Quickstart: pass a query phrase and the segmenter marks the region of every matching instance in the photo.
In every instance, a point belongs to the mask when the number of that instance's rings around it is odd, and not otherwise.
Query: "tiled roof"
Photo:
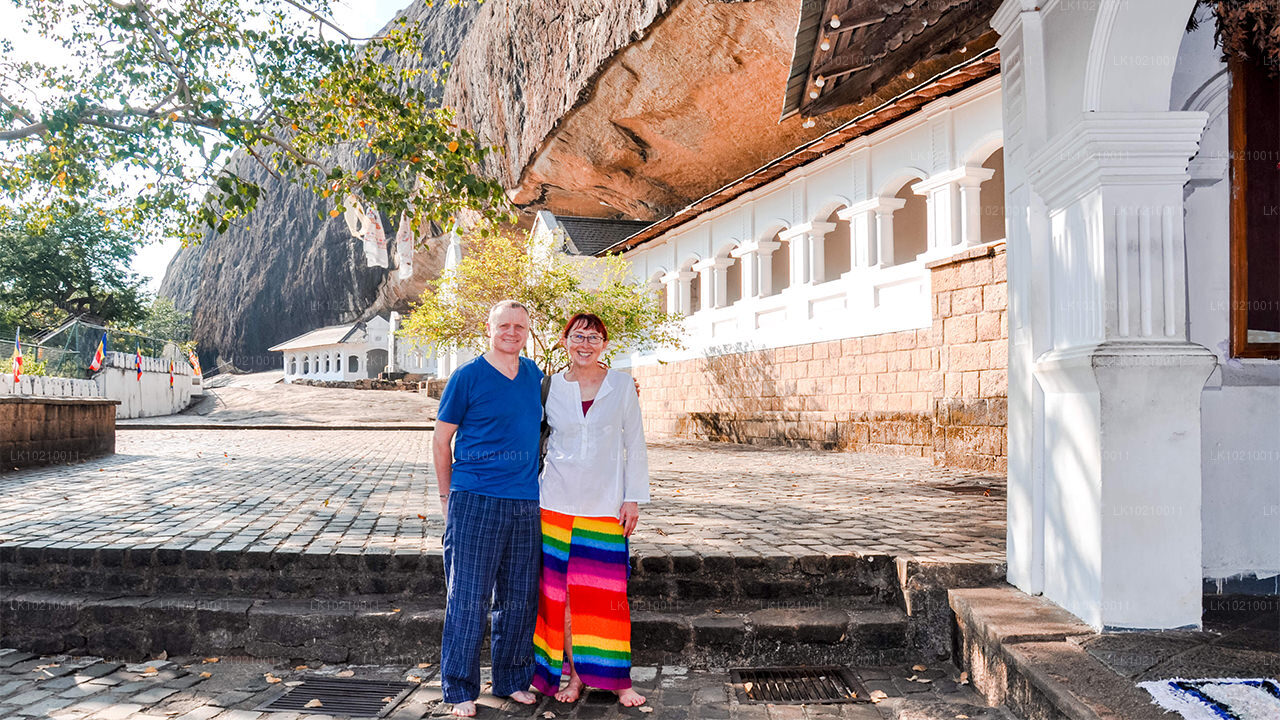
[[[572,254],[589,256],[595,255],[651,225],[648,221],[556,216],[556,222],[565,232],[569,246],[566,250]]]
[[[344,342],[359,323],[348,323],[320,328],[303,334],[269,348],[268,351],[282,351],[317,347],[336,344]]]

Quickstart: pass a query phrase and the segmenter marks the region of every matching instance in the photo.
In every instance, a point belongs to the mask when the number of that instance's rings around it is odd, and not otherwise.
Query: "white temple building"
[[[378,315],[369,320],[323,327],[270,347],[269,351],[283,353],[284,378],[287,383],[302,379],[322,381],[350,381],[377,377],[381,374],[398,372],[433,376],[436,371],[436,357],[430,348],[397,337],[395,333],[399,323],[399,314],[392,312],[389,320]]]

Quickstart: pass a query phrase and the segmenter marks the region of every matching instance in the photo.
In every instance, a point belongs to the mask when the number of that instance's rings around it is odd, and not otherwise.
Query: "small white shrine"
[[[376,377],[385,372],[400,372],[433,376],[436,371],[436,354],[429,348],[395,336],[399,323],[399,313],[392,312],[390,320],[377,315],[369,320],[323,327],[303,334],[271,347],[269,351],[283,353],[284,378],[287,383],[302,379],[326,381],[351,381]]]

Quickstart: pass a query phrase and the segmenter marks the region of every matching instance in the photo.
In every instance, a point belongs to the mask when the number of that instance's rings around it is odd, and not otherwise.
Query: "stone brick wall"
[[[646,431],[650,437],[696,437],[755,444],[783,444],[933,458],[937,464],[1003,472],[1005,468],[1006,323],[1004,245],[981,246],[931,266],[934,319],[930,328],[765,350],[756,350],[632,369],[641,384]]]
[[[934,382],[934,458],[936,463],[952,466],[1004,472],[1006,468],[1007,438],[1008,335],[1006,285],[1005,247],[1002,243],[975,248],[952,258],[930,264],[933,302],[933,328],[942,330],[938,369]]]
[[[16,396],[0,396],[0,472],[21,467],[81,462],[92,457],[115,453],[115,426],[117,401],[103,398],[55,398]]]

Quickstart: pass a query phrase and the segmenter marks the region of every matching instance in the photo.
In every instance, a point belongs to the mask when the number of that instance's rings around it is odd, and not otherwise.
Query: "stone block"
[[[949,318],[952,314],[951,290],[942,292],[935,292],[934,297],[934,316],[935,320]]]
[[[1004,282],[998,282],[987,285],[983,287],[983,309],[988,312],[1003,311],[1007,310],[1007,284]]]
[[[983,397],[1007,397],[1008,383],[1007,370],[1000,370],[989,370],[981,371],[979,381],[980,387],[979,394]]]
[[[977,371],[991,368],[989,344],[984,343],[963,345],[954,345],[949,348],[948,369],[964,371]]]
[[[632,613],[633,640],[640,651],[677,653],[683,652],[692,639],[692,627],[687,619],[681,616],[641,611]]]
[[[979,286],[991,283],[993,278],[993,268],[991,258],[983,257],[960,263],[956,267],[959,276],[958,281],[962,287],[970,287]]]
[[[987,311],[976,316],[976,339],[983,341],[995,340],[1002,337],[1002,313]]]
[[[752,633],[759,639],[790,643],[834,644],[841,642],[845,637],[848,626],[848,614],[843,610],[771,608],[754,611],[748,615]]]
[[[983,289],[979,287],[964,287],[954,291],[952,295],[952,310],[954,315],[971,314],[981,312],[983,308]]]
[[[692,635],[693,643],[700,648],[710,645],[715,645],[736,647],[741,645],[745,640],[747,631],[746,625],[741,616],[730,614],[708,614],[691,617]]]
[[[975,316],[971,315],[947,317],[943,322],[943,342],[950,346],[975,342],[977,338],[977,322]]]

